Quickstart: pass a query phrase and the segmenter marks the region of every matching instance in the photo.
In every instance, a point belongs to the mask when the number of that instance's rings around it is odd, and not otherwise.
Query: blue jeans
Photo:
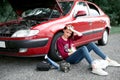
[[[78,63],[83,59],[85,58],[90,65],[91,65],[93,61],[93,57],[92,59],[90,52],[92,50],[99,56],[103,59],[106,59],[107,56],[99,49],[95,43],[92,42],[88,44],[88,45],[80,47],[81,48],[78,48],[76,52],[75,52],[66,59],[66,61],[72,64]]]

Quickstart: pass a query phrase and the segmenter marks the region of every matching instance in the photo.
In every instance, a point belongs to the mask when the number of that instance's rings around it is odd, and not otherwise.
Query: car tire
[[[108,32],[109,31],[105,30],[101,39],[99,41],[98,39],[98,44],[101,45],[106,45],[108,42]]]
[[[53,39],[51,44],[49,54],[48,55],[52,60],[57,61],[61,61],[62,59],[59,53],[58,52],[56,45],[56,42],[59,37],[64,33],[60,32],[56,34]]]

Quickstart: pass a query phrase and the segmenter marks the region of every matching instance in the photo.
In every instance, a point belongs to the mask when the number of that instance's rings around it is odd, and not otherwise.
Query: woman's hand
[[[71,52],[67,54],[69,55],[69,56],[73,54],[73,52]]]
[[[75,47],[71,47],[71,49],[68,49],[69,53],[67,54],[69,55],[73,54],[76,50],[76,48]]]
[[[69,29],[73,32],[79,36],[82,36],[83,34],[75,30],[73,26],[68,26],[68,30]]]

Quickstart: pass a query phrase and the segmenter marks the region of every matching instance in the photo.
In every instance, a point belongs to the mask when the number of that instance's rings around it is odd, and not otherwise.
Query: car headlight
[[[26,37],[33,36],[39,33],[39,30],[18,30],[20,31],[16,31],[11,37]]]

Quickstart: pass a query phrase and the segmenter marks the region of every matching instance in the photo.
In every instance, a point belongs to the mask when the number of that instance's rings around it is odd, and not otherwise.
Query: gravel
[[[72,64],[72,69],[68,73],[64,73],[54,69],[47,71],[36,71],[36,64],[38,64],[42,59],[43,61],[43,57],[35,58],[20,58],[14,57],[0,56],[0,80],[120,80],[120,67],[108,67],[108,68],[104,70],[106,71],[110,74],[107,76],[101,76],[93,74],[92,74],[88,64],[85,59],[80,62],[80,63],[73,65]],[[111,34],[109,38],[109,43],[105,46],[99,46],[99,48],[111,58],[119,62],[120,64],[120,34]],[[101,58],[99,57],[92,52],[91,53],[91,54],[95,60],[96,59]]]

